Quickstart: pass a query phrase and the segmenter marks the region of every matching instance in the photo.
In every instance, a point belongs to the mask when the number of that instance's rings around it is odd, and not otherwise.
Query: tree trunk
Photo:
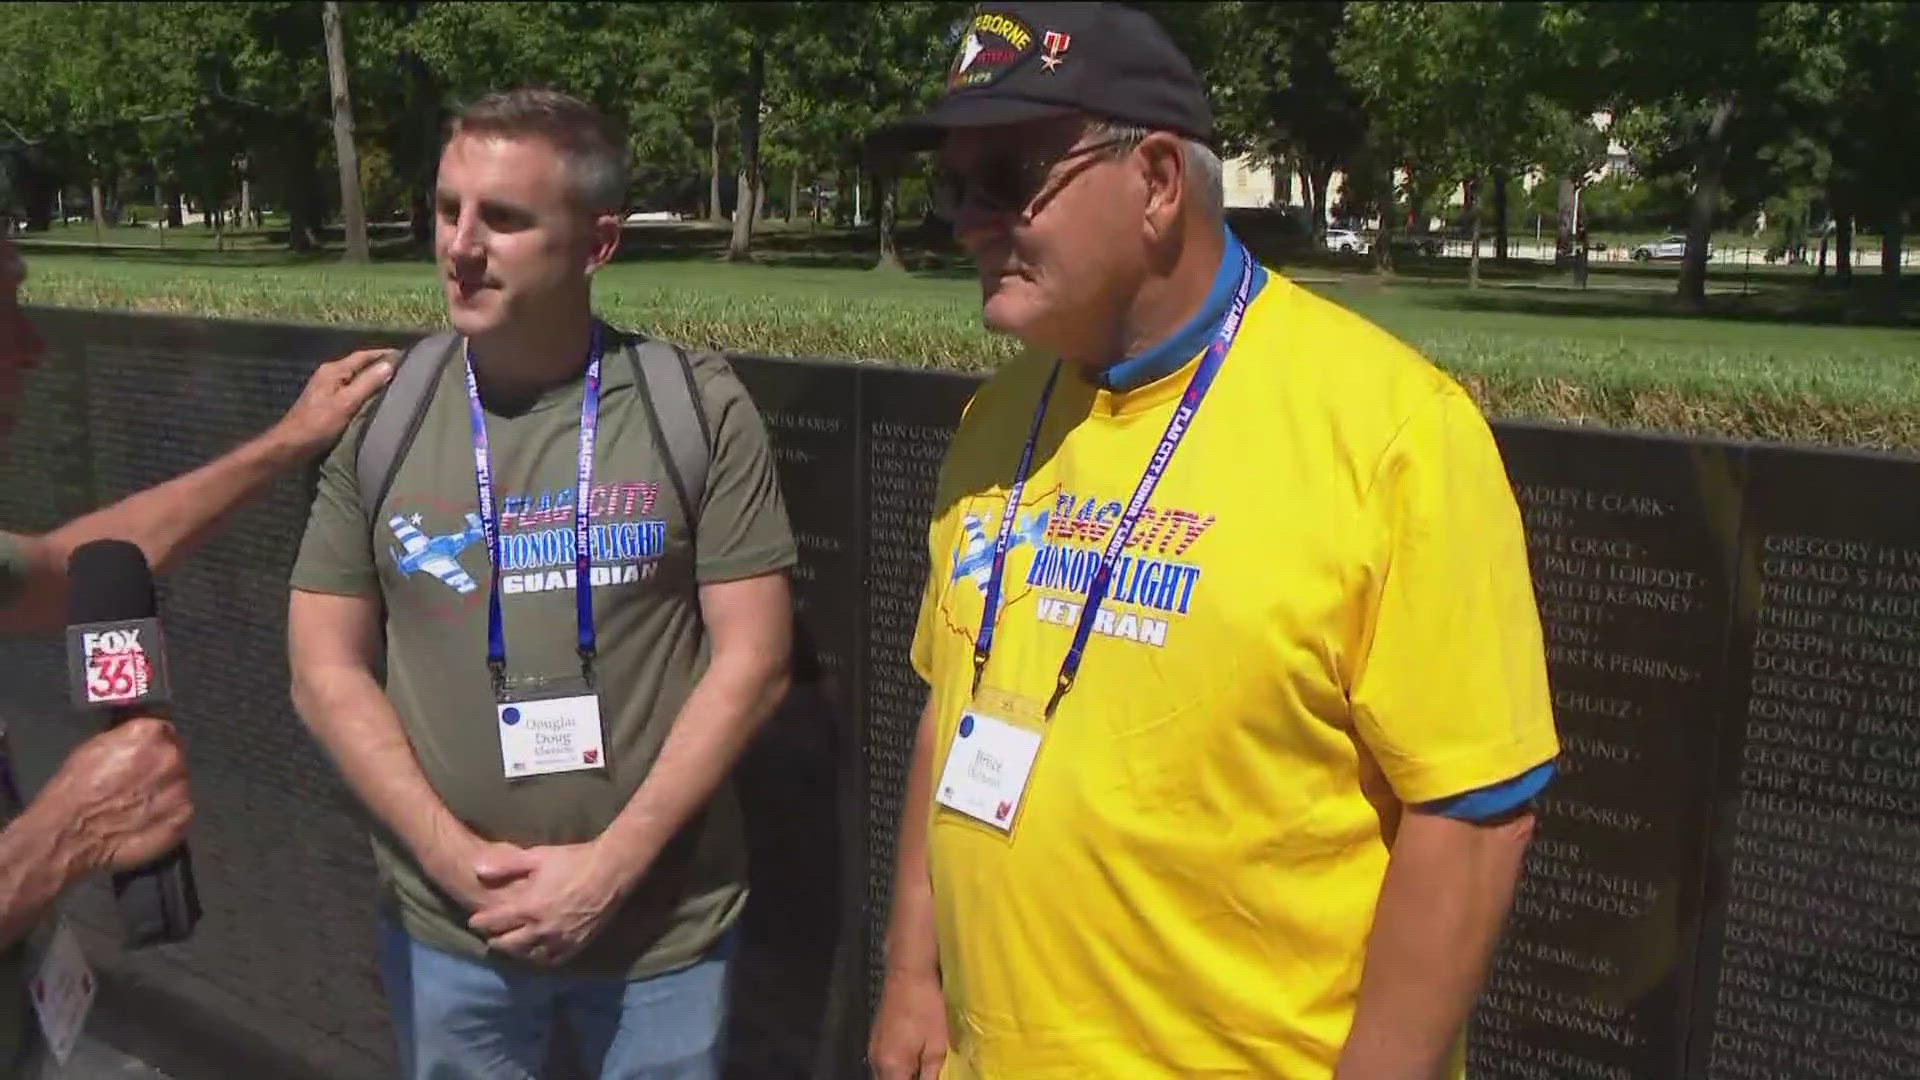
[[[25,162],[22,171],[21,194],[24,212],[24,228],[29,231],[44,232],[48,230],[60,204],[61,198],[58,186],[52,183],[42,170],[30,162]]]
[[[1883,277],[1887,280],[1891,300],[1898,306],[1898,293],[1903,245],[1903,215],[1897,207],[1887,218],[1883,228],[1881,257]]]
[[[755,186],[755,222],[768,220],[767,196],[768,188],[767,177],[763,174],[758,179]]]
[[[183,225],[182,196],[177,188],[169,192],[167,202],[164,208],[166,227],[172,229],[180,229]]]
[[[251,223],[254,214],[253,207],[252,188],[250,176],[243,173],[241,178],[240,195],[239,224],[244,227]]]
[[[1853,217],[1850,211],[1836,215],[1835,240],[1836,254],[1835,275],[1836,281],[1850,284],[1852,277]]]
[[[1562,268],[1571,263],[1575,241],[1575,224],[1573,219],[1576,187],[1572,179],[1563,177],[1558,184],[1554,264],[1556,268]]]
[[[1382,181],[1380,190],[1384,192],[1380,217],[1381,223],[1373,250],[1373,259],[1375,272],[1383,275],[1392,273],[1392,243],[1394,232],[1395,205],[1392,161],[1396,155],[1389,153],[1381,155],[1387,163],[1381,166]]]
[[[719,222],[726,220],[722,211],[721,194],[721,125],[716,104],[710,111],[709,170],[710,175],[708,213],[708,221]]]
[[[790,224],[797,220],[797,209],[799,194],[799,168],[797,165],[790,173],[790,182],[789,193],[786,208],[785,220]]]
[[[322,5],[322,18],[332,103],[333,124],[346,249],[345,258],[348,263],[365,263],[369,261],[367,226],[360,185],[359,162],[354,136],[354,126],[339,2],[335,0],[325,0]]]
[[[1736,108],[1735,100],[1731,96],[1718,103],[1710,120],[1696,163],[1692,204],[1689,223],[1686,252],[1677,288],[1678,298],[1696,304],[1704,304],[1707,265],[1713,220],[1729,150],[1727,130]]]
[[[96,242],[104,242],[104,233],[106,226],[106,213],[104,192],[101,177],[96,170],[91,180],[91,200]]]
[[[397,126],[402,135],[402,151],[397,155],[396,166],[408,180],[409,234],[416,246],[431,243],[434,229],[434,203],[439,153],[442,141],[439,88],[427,63],[413,49],[404,49],[399,57],[406,71],[405,90],[405,119]],[[419,0],[409,0],[404,6],[403,22],[410,25],[419,17]]]
[[[731,229],[729,242],[725,258],[730,261],[736,261],[750,256],[752,225],[753,179],[743,163],[736,173],[736,188],[734,201],[730,217]]]
[[[1477,181],[1470,181],[1468,187],[1470,207],[1469,213],[1471,242],[1469,272],[1469,289],[1479,288],[1482,223],[1481,199],[1477,198]]]
[[[1311,187],[1310,194],[1313,225],[1313,239],[1317,241],[1324,240],[1327,228],[1327,191],[1334,168],[1333,162],[1316,163],[1309,178]]]
[[[309,252],[316,248],[323,201],[319,188],[318,156],[315,135],[305,121],[293,120],[288,122],[285,146],[286,208],[288,216],[288,247],[295,252]]]
[[[760,113],[764,75],[764,50],[757,42],[750,47],[746,79],[740,96],[738,119],[741,158],[739,169],[740,186],[736,196],[732,234],[726,254],[727,261],[744,261],[750,259],[752,233],[758,206],[758,193],[762,181],[760,165]]]
[[[1828,235],[1823,231],[1820,241],[1816,274],[1816,278],[1824,278],[1827,271],[1829,239]]]
[[[896,243],[896,229],[898,193],[898,176],[891,174],[875,174],[874,181],[876,200],[876,217],[880,254],[875,269],[902,269],[902,264],[898,255]]]
[[[1504,171],[1495,174],[1493,178],[1493,212],[1495,216],[1495,258],[1497,263],[1506,264],[1509,259],[1508,210],[1508,177]]]

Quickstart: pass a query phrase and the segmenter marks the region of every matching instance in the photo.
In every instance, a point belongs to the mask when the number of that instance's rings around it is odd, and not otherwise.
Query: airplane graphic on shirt
[[[479,515],[470,511],[466,516],[466,527],[463,531],[429,537],[419,530],[420,516],[393,515],[387,523],[404,550],[389,548],[390,555],[399,571],[406,577],[418,572],[426,572],[461,594],[471,593],[477,586],[471,576],[462,568],[457,560],[460,553],[471,544],[480,541],[484,535]]]
[[[957,582],[962,578],[972,576],[976,588],[984,590],[990,575],[993,559],[993,539],[986,535],[984,523],[978,515],[968,514],[963,519],[963,527],[967,539],[964,547],[955,557],[950,583]],[[1039,548],[1045,536],[1051,511],[1039,511],[1017,524],[1009,543],[1009,551],[1023,543],[1027,543]]]

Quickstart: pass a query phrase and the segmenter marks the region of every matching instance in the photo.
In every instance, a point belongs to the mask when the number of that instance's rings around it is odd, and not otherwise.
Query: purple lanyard
[[[597,323],[592,329],[581,412],[573,529],[578,647],[584,675],[591,679],[596,647],[591,590],[591,558],[588,521],[590,488],[596,435],[602,352],[601,332]],[[499,535],[484,412],[480,401],[469,342],[465,358],[465,379],[469,402],[477,488],[484,535],[491,566],[488,625],[488,666],[498,692],[504,683],[506,660],[499,569],[501,562]]]
[[[1110,538],[1093,575],[1069,649],[1064,658],[1045,715],[1049,718],[1076,678],[1099,609],[1118,558],[1194,418],[1239,331],[1251,293],[1254,265],[1250,254],[1244,252],[1241,279],[1229,309],[1193,375]],[[991,649],[998,615],[1006,553],[1010,547],[1017,513],[1046,410],[1060,368],[1057,361],[1044,387],[1014,476],[996,540],[980,629],[974,651],[974,690],[977,694]]]

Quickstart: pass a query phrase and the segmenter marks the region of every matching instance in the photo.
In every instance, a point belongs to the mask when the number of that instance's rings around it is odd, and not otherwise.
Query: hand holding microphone
[[[182,841],[191,812],[179,743],[166,719],[170,693],[151,571],[140,548],[120,539],[93,540],[74,550],[69,562],[69,666],[75,705],[104,711],[110,729],[78,749],[48,788],[60,785],[81,834],[79,850],[97,866],[114,870],[112,883],[130,948],[188,938],[200,915],[189,856]]]
[[[181,844],[193,813],[187,786],[184,756],[177,738],[167,722],[151,717],[130,720],[87,740],[71,754],[42,790],[40,799],[70,815],[76,876],[98,870],[131,871],[149,864]]]

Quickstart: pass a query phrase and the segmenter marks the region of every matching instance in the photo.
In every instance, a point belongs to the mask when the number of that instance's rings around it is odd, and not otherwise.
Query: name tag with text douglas
[[[509,779],[601,768],[605,765],[601,719],[597,694],[581,685],[572,689],[587,689],[586,693],[510,694],[495,705],[505,777]]]

